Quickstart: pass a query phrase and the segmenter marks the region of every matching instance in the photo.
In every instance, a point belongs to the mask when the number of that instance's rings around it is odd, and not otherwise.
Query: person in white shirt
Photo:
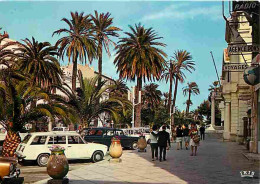
[[[154,136],[156,135],[158,134],[157,128],[158,129],[156,125],[155,124],[152,128],[152,131],[155,135],[152,135],[154,134],[150,133],[150,143],[152,155],[152,161],[154,161],[154,155],[158,161],[158,143],[157,136]]]

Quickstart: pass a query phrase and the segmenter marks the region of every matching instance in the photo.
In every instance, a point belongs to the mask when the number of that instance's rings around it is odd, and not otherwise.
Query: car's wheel
[[[138,147],[138,145],[136,141],[135,140],[132,144],[131,149],[132,149],[136,150]]]
[[[103,160],[104,155],[102,151],[97,151],[93,153],[92,158],[92,160],[95,164],[95,162],[99,162],[99,161]]]
[[[50,156],[49,154],[40,154],[37,159],[37,163],[40,167],[44,167],[47,166],[48,160]]]

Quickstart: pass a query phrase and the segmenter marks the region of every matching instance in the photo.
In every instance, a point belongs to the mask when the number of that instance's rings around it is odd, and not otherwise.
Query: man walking
[[[205,129],[204,125],[202,125],[199,130],[200,130],[200,132],[201,140],[205,140]]]
[[[166,126],[164,126],[162,127],[162,131],[161,131],[157,134],[158,136],[158,144],[160,152],[160,157],[159,159],[161,163],[162,159],[162,157],[165,162],[166,160],[166,153],[167,141],[169,145],[169,147],[171,146],[170,143],[170,135],[167,131],[166,133]]]

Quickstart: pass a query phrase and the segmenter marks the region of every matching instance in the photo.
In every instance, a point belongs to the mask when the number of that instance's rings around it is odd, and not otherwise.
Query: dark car
[[[121,144],[123,148],[137,149],[137,145],[138,137],[132,137],[124,135],[124,134],[123,130],[111,128],[85,128],[82,132],[81,134],[87,142],[89,142],[100,143],[108,146],[108,147],[110,146],[112,137],[117,136],[120,138]]]

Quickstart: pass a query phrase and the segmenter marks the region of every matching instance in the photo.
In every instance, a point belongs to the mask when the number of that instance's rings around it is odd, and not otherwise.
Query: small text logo
[[[240,171],[241,177],[246,178],[253,178],[255,173],[254,171]]]

